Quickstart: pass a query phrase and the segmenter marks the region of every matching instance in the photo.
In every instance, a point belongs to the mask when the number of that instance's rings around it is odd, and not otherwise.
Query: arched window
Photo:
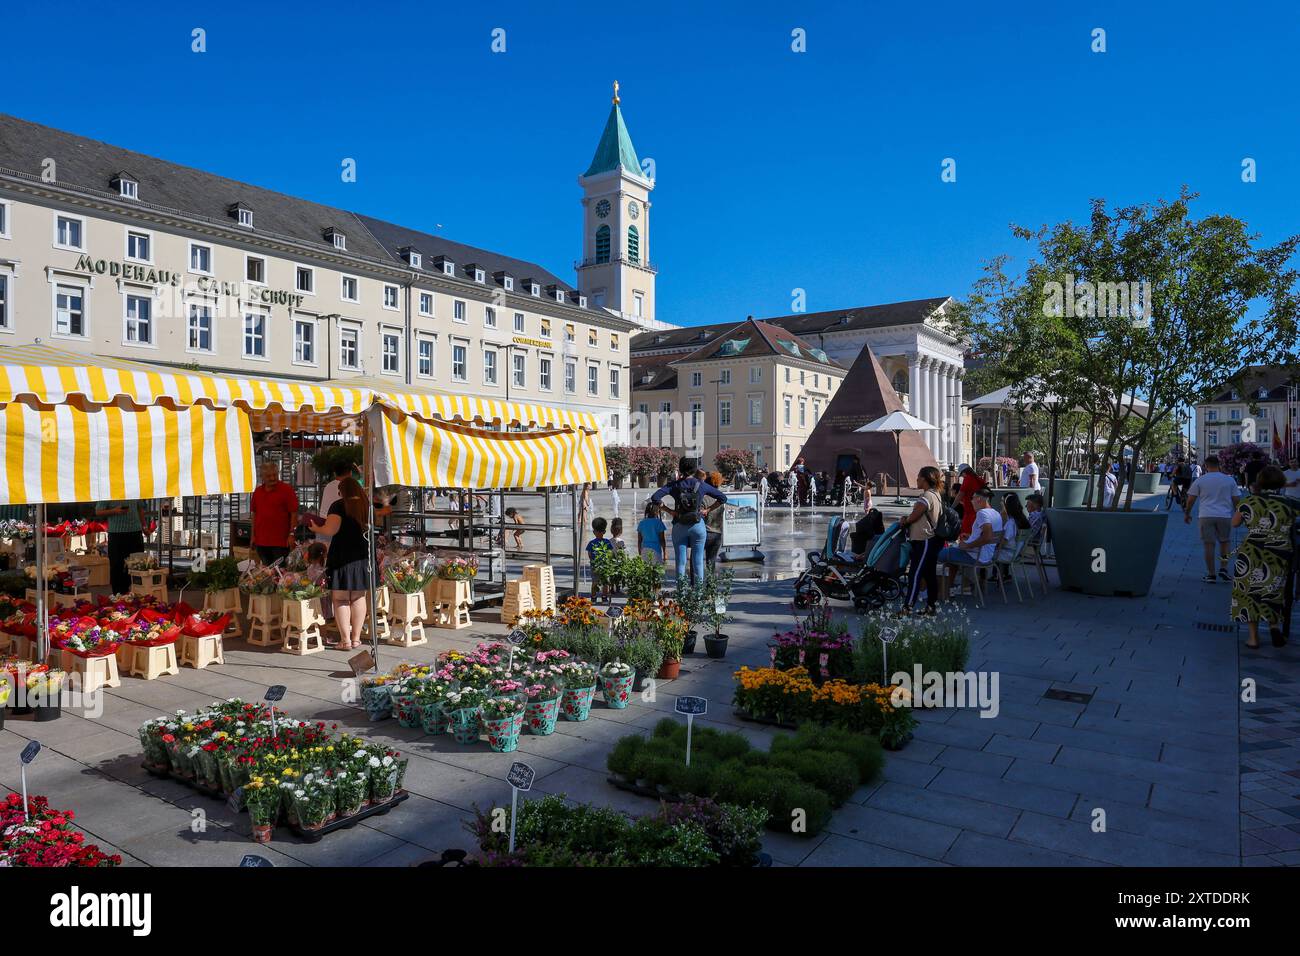
[[[639,235],[638,228],[634,225],[628,227],[627,240],[627,257],[630,262],[634,264],[640,264]]]
[[[611,249],[611,233],[609,225],[601,225],[596,232],[595,243],[595,259],[597,263],[607,263],[610,261]]]
[[[895,373],[892,382],[892,386],[896,392],[900,397],[904,395],[908,394],[908,385],[906,373],[901,369]]]

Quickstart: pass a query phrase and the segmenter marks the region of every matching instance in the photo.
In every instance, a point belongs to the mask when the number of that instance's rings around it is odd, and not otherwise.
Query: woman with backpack
[[[926,589],[926,614],[934,613],[939,591],[936,565],[939,552],[945,543],[936,533],[944,516],[944,505],[939,493],[943,477],[935,466],[925,466],[917,474],[917,483],[922,492],[909,514],[900,519],[900,524],[906,528],[911,546],[911,558],[909,570],[909,584],[903,607],[904,613],[911,613],[917,600],[922,582]]]
[[[692,569],[695,583],[702,583],[704,579],[705,551],[707,532],[704,520],[711,510],[727,502],[727,496],[714,486],[695,477],[697,462],[693,457],[683,456],[679,463],[679,478],[656,491],[651,497],[651,501],[662,506],[662,510],[672,516],[672,539],[675,555],[677,587],[687,584],[688,568]],[[673,497],[673,508],[661,505],[665,496]],[[705,504],[705,497],[713,498],[715,503],[710,507]]]

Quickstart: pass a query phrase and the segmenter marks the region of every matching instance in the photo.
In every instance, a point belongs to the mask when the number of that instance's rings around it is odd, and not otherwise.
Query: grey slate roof
[[[1206,401],[1213,403],[1246,402],[1275,402],[1287,400],[1287,385],[1300,385],[1300,369],[1279,365],[1255,365],[1241,369]],[[1234,389],[1238,392],[1235,399],[1232,394]],[[1265,390],[1263,394],[1259,393],[1261,388]]]
[[[439,273],[431,260],[445,254],[456,263],[458,276],[465,278],[462,266],[473,262],[486,269],[488,285],[494,285],[492,273],[502,269],[520,280],[533,276],[543,285],[556,284],[573,294],[574,287],[540,266],[337,208],[255,186],[0,113],[0,167],[39,178],[46,157],[55,160],[57,184],[103,195],[128,204],[133,201],[118,198],[110,183],[117,174],[126,172],[139,183],[139,203],[235,226],[230,207],[241,202],[253,211],[253,233],[275,234],[334,252],[323,233],[331,226],[346,234],[346,254],[389,262],[401,262],[400,247],[414,245],[424,254],[424,270]],[[570,303],[577,306],[576,292]]]
[[[799,337],[827,333],[921,323],[950,298],[943,296],[916,300],[812,313],[801,313],[760,320]],[[637,334],[631,341],[631,351],[658,349],[695,350],[735,327],[736,321],[688,327],[666,331],[649,331]]]

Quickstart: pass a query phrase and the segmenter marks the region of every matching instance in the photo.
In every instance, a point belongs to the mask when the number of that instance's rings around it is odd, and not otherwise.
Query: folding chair
[[[1031,559],[1038,572],[1044,595],[1048,592],[1049,584],[1044,557],[1046,523],[1044,521],[1036,531],[1031,532],[1029,539],[1026,543],[1023,552],[1025,557],[1021,560]]]
[[[1019,602],[1023,603],[1024,598],[1020,586],[1020,579],[1015,575],[1018,568],[1025,579],[1025,585],[1030,597],[1034,596],[1031,581],[1025,559],[1027,549],[1035,533],[1027,529],[1018,532],[1015,548],[1009,559],[997,562],[1000,567],[1005,567],[1007,575],[1011,578],[1015,587]]]

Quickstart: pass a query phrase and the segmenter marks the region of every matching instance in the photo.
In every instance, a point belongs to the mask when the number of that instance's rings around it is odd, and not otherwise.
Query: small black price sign
[[[606,614],[610,618],[615,619],[619,618],[623,615],[624,609],[622,605],[612,605],[607,608]]]
[[[707,698],[688,696],[678,696],[675,702],[675,713],[694,716],[706,715],[707,711]]]
[[[230,793],[227,799],[227,805],[230,810],[237,813],[242,809],[243,801],[243,787],[239,787]]]
[[[37,741],[31,740],[23,749],[20,755],[21,764],[30,764],[39,753],[41,749],[41,744]]]
[[[255,854],[245,854],[240,861],[239,867],[273,867],[274,865],[270,860],[262,856]]]
[[[266,691],[264,697],[264,701],[272,703],[282,701],[287,689],[286,685],[271,685]]]
[[[898,635],[896,630],[892,628],[883,628],[879,635],[880,640],[886,644],[891,644],[896,641]]]
[[[517,629],[511,631],[507,637],[508,642],[512,645],[518,646],[524,644],[527,638],[526,634],[523,630]]]
[[[528,764],[514,761],[507,776],[507,782],[517,791],[529,791],[535,777],[535,771]]]

